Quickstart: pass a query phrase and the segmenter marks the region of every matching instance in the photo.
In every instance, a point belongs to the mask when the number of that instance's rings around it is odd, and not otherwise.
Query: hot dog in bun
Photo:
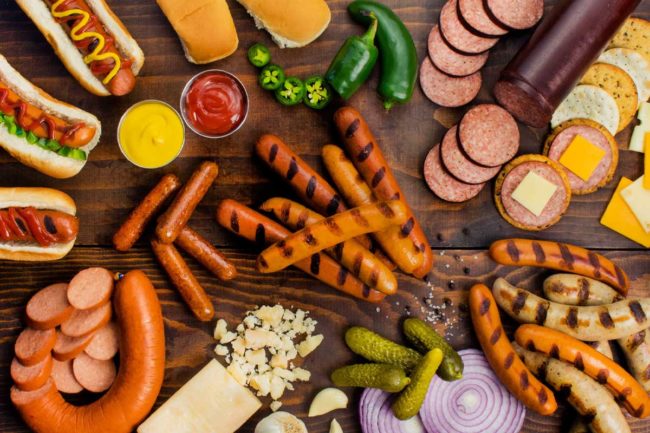
[[[91,93],[102,96],[112,95],[119,96],[127,94],[134,88],[135,79],[144,62],[143,52],[123,24],[103,0],[15,0],[36,25],[46,38],[71,74]]]
[[[75,216],[76,208],[74,201],[66,194],[58,190],[46,188],[0,188],[0,259],[23,261],[40,261],[55,260],[63,257],[70,251],[74,244],[78,233],[78,220]]]
[[[21,162],[50,176],[58,178],[66,178],[76,175],[84,166],[89,153],[98,143],[101,131],[101,125],[98,119],[91,114],[56,99],[49,95],[26,79],[10,65],[4,57],[0,54],[0,146]]]

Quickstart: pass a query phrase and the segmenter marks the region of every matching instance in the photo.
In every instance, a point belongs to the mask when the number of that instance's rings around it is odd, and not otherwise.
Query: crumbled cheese
[[[307,370],[300,368],[295,368],[293,372],[294,372],[296,380],[304,382],[308,382],[309,381],[311,377],[311,373]]]
[[[213,336],[215,340],[221,340],[223,337],[227,332],[227,322],[223,319],[219,319],[217,322],[214,332]]]
[[[215,353],[220,356],[226,356],[229,354],[229,350],[228,347],[218,344],[215,348]]]
[[[321,334],[317,335],[308,337],[302,342],[297,346],[297,351],[300,356],[304,358],[316,349],[322,342],[325,337]]]
[[[237,334],[233,332],[226,332],[221,338],[219,341],[221,344],[226,344],[231,342],[237,338]]]
[[[278,401],[273,401],[270,405],[270,410],[271,408],[272,412],[277,412],[275,411],[279,410],[282,405],[282,403]]]

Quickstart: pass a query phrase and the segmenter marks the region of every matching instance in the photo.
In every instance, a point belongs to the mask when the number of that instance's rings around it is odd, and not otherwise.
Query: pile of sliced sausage
[[[496,45],[500,38],[512,30],[522,30],[534,26],[542,17],[544,4],[543,0],[449,0],[441,9],[438,24],[433,27],[428,38],[428,55],[422,63],[420,74],[420,82],[425,95],[435,104],[446,107],[457,107],[467,104],[477,96],[482,84],[481,69],[487,61],[489,49]]]
[[[459,124],[448,130],[441,143],[434,146],[429,153],[424,163],[424,176],[429,187],[441,199],[452,202],[464,202],[478,195],[487,183],[498,174],[502,166],[514,157],[519,148],[520,136],[516,121],[505,109],[493,104],[481,104],[473,107],[465,113]]]
[[[85,389],[96,393],[106,391],[112,384],[117,373],[114,358],[118,351],[119,333],[117,325],[111,321],[112,315],[111,297],[114,289],[113,274],[104,268],[95,267],[82,270],[68,283],[53,284],[39,291],[31,298],[26,307],[27,327],[19,335],[15,344],[15,357],[12,362],[10,372],[13,381],[20,390],[33,391],[42,387],[51,377],[59,391],[70,394],[78,393]]]

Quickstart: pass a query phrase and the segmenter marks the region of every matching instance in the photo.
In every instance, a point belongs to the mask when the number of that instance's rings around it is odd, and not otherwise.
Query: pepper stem
[[[376,16],[373,12],[367,12],[366,15],[371,19],[371,23],[367,31],[361,38],[363,41],[369,45],[374,45],[374,41],[378,28],[378,20]],[[367,11],[362,11],[365,12]]]

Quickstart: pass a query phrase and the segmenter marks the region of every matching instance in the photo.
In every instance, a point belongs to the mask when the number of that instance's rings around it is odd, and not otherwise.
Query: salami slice
[[[434,66],[430,59],[426,57],[421,65],[420,74],[420,83],[423,91],[427,97],[429,99],[436,104],[445,107],[458,107],[466,104],[472,101],[478,94],[480,90],[482,82],[481,73],[477,72],[466,77],[453,77],[442,72]]]
[[[93,267],[82,270],[73,277],[68,286],[68,300],[72,306],[78,309],[83,310],[95,308],[108,301],[112,293],[114,284],[111,272],[106,269],[98,267]]]
[[[483,184],[497,175],[501,167],[484,167],[476,164],[467,158],[462,151],[457,139],[457,125],[448,130],[443,139],[441,146],[441,156],[443,164],[450,174],[463,182],[471,184]]]
[[[74,376],[81,386],[89,391],[97,393],[107,390],[112,384],[116,375],[116,369],[113,360],[104,361],[94,359],[84,353],[78,356],[72,363]]]
[[[498,22],[507,27],[517,30],[523,30],[534,26],[542,17],[544,10],[544,0],[486,0],[486,4],[489,12]]]
[[[61,332],[71,337],[80,337],[91,333],[102,327],[108,323],[112,315],[112,310],[110,301],[94,309],[88,310],[75,310],[71,317],[61,325]]]
[[[84,336],[76,337],[71,337],[64,334],[60,331],[57,331],[57,339],[53,349],[53,357],[59,361],[65,361],[74,358],[84,351],[85,348],[89,345],[95,334],[91,333]]]
[[[429,152],[425,160],[424,167],[424,176],[428,186],[438,197],[446,201],[453,202],[463,202],[469,200],[479,194],[486,184],[469,184],[459,181],[449,174],[442,163],[440,151],[440,144],[436,144]]]
[[[39,291],[30,299],[26,306],[26,315],[29,326],[35,329],[44,330],[56,327],[69,318],[74,309],[69,303],[67,299],[67,292],[68,284],[64,283],[59,283],[50,285]]]
[[[489,167],[494,167],[502,165],[514,157],[518,150],[520,142],[519,130],[515,120],[505,109],[493,104],[482,104],[473,107],[464,115],[459,124],[458,136],[463,150],[471,160],[478,164]]]
[[[25,328],[19,335],[15,344],[15,352],[16,356],[21,363],[26,366],[31,366],[39,363],[49,355],[56,341],[56,333],[54,329],[42,330],[37,330],[30,328]]]
[[[12,379],[18,388],[24,391],[33,391],[41,387],[46,383],[50,376],[52,368],[52,357],[47,355],[42,361],[32,366],[25,366],[17,359],[15,357],[12,361],[10,369],[10,374]]]
[[[473,33],[463,24],[458,15],[458,9],[457,0],[449,0],[441,9],[439,20],[440,30],[443,37],[452,47],[464,53],[471,54],[477,54],[482,53],[490,49],[498,42],[499,38],[485,37],[479,36]]]
[[[489,15],[483,0],[458,0],[458,12],[462,21],[477,32],[487,36],[502,36],[508,33],[508,29],[501,25]]]
[[[442,37],[438,25],[435,25],[431,31],[428,38],[428,50],[429,56],[434,65],[441,71],[449,75],[460,77],[471,75],[480,70],[485,64],[488,58],[488,52],[475,55],[471,55],[463,54],[451,48]]]
[[[58,390],[63,393],[73,394],[81,392],[83,388],[76,379],[73,372],[72,360],[65,361],[61,362],[54,359],[51,376]]]

